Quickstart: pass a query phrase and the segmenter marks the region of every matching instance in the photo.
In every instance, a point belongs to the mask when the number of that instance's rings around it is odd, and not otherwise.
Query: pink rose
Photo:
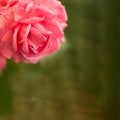
[[[10,59],[12,58],[17,62],[23,61],[27,63],[36,63],[40,60],[47,55],[54,53],[60,48],[61,43],[65,42],[64,41],[64,34],[63,30],[65,29],[66,25],[67,17],[65,9],[63,5],[57,0],[4,0],[0,0],[0,55],[2,58],[0,57],[0,61],[1,61],[3,57],[5,59]]]

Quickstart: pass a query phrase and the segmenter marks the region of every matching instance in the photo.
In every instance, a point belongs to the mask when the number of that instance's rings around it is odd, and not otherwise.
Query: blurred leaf
[[[13,62],[11,61],[9,61],[7,66],[5,70],[1,73],[0,78],[0,115],[10,115],[8,114],[12,113],[13,105],[13,95],[11,87],[11,77],[14,73],[15,75],[16,68]]]

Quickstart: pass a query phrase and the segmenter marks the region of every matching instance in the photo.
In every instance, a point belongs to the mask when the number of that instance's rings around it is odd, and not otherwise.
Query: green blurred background
[[[69,19],[68,22],[68,28],[65,30],[66,42],[61,48],[59,52],[56,54],[46,58],[39,63],[35,65],[29,64],[29,65],[22,63],[16,65],[13,61],[9,61],[7,67],[0,75],[0,120],[120,120],[120,94],[119,96],[120,88],[120,33],[120,0],[62,0],[62,2],[66,7]]]

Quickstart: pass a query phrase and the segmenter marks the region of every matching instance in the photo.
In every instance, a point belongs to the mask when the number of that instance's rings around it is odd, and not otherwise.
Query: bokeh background
[[[66,42],[67,43],[63,44],[60,50],[57,54],[47,57],[39,63],[35,65],[21,63],[16,65],[11,59],[8,63],[8,66],[4,71],[0,73],[0,120],[120,120],[120,54],[120,0],[62,0],[62,2],[66,7],[67,12],[69,17],[67,30],[65,30]]]

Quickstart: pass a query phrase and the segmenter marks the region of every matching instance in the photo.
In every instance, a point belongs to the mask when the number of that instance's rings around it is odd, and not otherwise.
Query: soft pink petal
[[[6,58],[10,59],[11,58],[13,54],[12,43],[11,38],[12,40],[12,33],[13,32],[9,31],[2,37],[0,44],[0,53]]]
[[[2,71],[6,66],[6,60],[0,53],[0,71]]]
[[[20,29],[20,26],[17,26],[14,30],[13,37],[13,41],[12,46],[14,51],[16,52],[18,49],[17,43],[18,44],[17,42],[19,41],[17,41],[18,37],[18,33]]]
[[[14,61],[17,63],[19,63],[22,59],[22,57],[19,52],[15,52],[13,56]]]

